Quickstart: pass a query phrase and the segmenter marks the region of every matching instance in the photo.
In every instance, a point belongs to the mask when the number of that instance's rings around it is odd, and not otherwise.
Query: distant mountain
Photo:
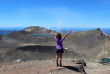
[[[92,30],[97,28],[81,28],[69,27],[64,27],[66,28],[62,27],[64,28],[60,27],[52,27],[49,29],[51,29],[58,32],[63,33],[67,33],[70,29],[74,31],[72,32],[83,31],[87,31]],[[110,28],[100,28],[101,30],[102,31],[107,34],[110,35]]]
[[[110,35],[110,28],[101,28],[102,31],[107,34]]]
[[[25,28],[26,27],[0,27],[0,34],[7,35],[14,31],[19,31]]]
[[[15,31],[9,34],[8,37],[12,38],[24,43],[26,42],[27,44],[27,42],[30,43],[38,43],[47,44],[48,46],[48,43],[52,44],[53,41],[54,42],[53,37],[37,37],[29,36],[29,34],[43,35],[51,35],[51,32],[50,34],[49,30],[46,29],[38,26],[35,27],[29,27],[22,30],[18,32],[19,31]],[[57,32],[53,31],[54,34],[57,34],[55,33]],[[48,41],[50,40],[51,42]],[[53,43],[53,45],[54,44],[56,43]]]
[[[0,34],[6,35],[14,31],[12,30],[1,30],[0,28]]]
[[[95,29],[96,28],[81,28],[67,27],[63,28],[65,27],[51,27],[50,29],[57,32],[63,33],[67,33],[70,29],[74,30],[71,32],[83,31],[87,31]],[[0,34],[4,34],[5,35],[9,34],[14,31],[19,31],[27,28],[25,27],[0,27]],[[110,35],[110,28],[100,28],[102,31],[109,35]],[[50,28],[45,27],[45,29],[49,29]],[[35,27],[34,25],[33,27]],[[29,28],[29,27],[28,26],[28,28]],[[31,26],[31,28],[32,28],[32,27]],[[1,32],[1,30],[2,30],[2,31]]]

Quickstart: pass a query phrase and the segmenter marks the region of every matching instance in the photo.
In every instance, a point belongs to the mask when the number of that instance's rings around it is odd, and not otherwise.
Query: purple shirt
[[[54,39],[56,40],[56,49],[62,49],[63,47],[63,43],[62,43],[64,39],[65,38],[63,38],[59,40],[55,37]]]

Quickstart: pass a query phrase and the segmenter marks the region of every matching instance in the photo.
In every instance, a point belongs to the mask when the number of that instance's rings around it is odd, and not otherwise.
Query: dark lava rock
[[[87,74],[85,71],[84,67],[82,66],[84,65],[77,65],[76,68],[83,74]]]
[[[76,59],[72,61],[75,62],[77,64],[81,64],[85,66],[86,66],[86,64],[84,60],[82,59]]]
[[[2,36],[4,35],[0,34],[0,40],[2,40]]]

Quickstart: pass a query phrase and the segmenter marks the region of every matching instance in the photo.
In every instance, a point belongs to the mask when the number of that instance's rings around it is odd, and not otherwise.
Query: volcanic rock
[[[99,28],[97,29],[86,31],[81,31],[73,33],[67,36],[67,37],[64,41],[64,48],[69,48],[64,50],[66,51],[70,51],[65,55],[69,58],[69,57],[72,58],[76,58],[76,56],[81,59],[83,58],[89,60],[95,60],[96,58],[100,59],[105,57],[109,57],[110,55],[110,38],[107,34],[103,33]],[[46,55],[47,53],[47,52],[52,45],[53,46],[54,46],[54,48],[52,50],[52,51],[49,51],[49,56],[53,54],[54,53],[53,50],[54,49],[55,50],[55,45],[55,41],[52,36],[46,37],[29,36],[29,34],[35,34],[39,35],[46,34],[44,35],[49,34],[47,35],[52,34],[49,31],[49,30],[43,28],[36,26],[38,27],[29,27],[25,29],[18,32],[19,31],[15,31],[11,33],[8,36],[7,34],[8,39],[12,39],[16,40],[20,45],[22,43],[35,44],[39,45],[43,48],[38,49],[43,51],[42,52],[38,52],[37,50],[37,46],[33,46],[19,47],[18,45],[19,49],[23,49],[22,48],[25,50],[18,50],[18,48],[11,49],[13,50],[6,53],[4,54],[6,55],[8,55],[3,57],[6,57],[5,61],[10,59],[6,59],[11,57],[7,57],[7,56],[11,55],[10,54],[14,56],[20,54],[18,58],[17,56],[16,58],[19,59],[19,57],[22,57],[22,59],[36,59],[36,57],[32,57],[34,56],[38,56],[37,58],[38,59],[45,59],[44,55],[43,57],[41,57],[37,55],[43,55],[45,51]],[[50,46],[50,47],[46,48],[44,46],[48,46]],[[18,54],[14,54],[16,52],[18,52]],[[35,53],[33,51],[37,52],[37,54]],[[32,51],[27,51],[27,50],[31,50]],[[57,33],[53,31],[55,34]],[[13,56],[12,60],[14,58],[16,60]],[[33,55],[30,57],[28,56]],[[43,46],[41,46],[41,45],[45,45]],[[31,49],[35,48],[34,49],[34,50]],[[54,56],[51,58],[52,59]],[[52,54],[50,54],[51,52]],[[30,49],[27,49],[28,48]]]
[[[4,35],[0,34],[0,40],[2,40],[2,36]]]

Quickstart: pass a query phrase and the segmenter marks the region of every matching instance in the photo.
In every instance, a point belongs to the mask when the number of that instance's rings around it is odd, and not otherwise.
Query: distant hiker
[[[56,41],[56,62],[57,66],[62,66],[62,62],[61,64],[62,60],[62,55],[64,52],[63,45],[63,41],[70,32],[72,32],[72,30],[70,30],[62,39],[61,33],[57,33],[56,38],[54,34],[51,30],[49,30],[53,36]],[[60,64],[58,64],[58,58],[60,58]]]

